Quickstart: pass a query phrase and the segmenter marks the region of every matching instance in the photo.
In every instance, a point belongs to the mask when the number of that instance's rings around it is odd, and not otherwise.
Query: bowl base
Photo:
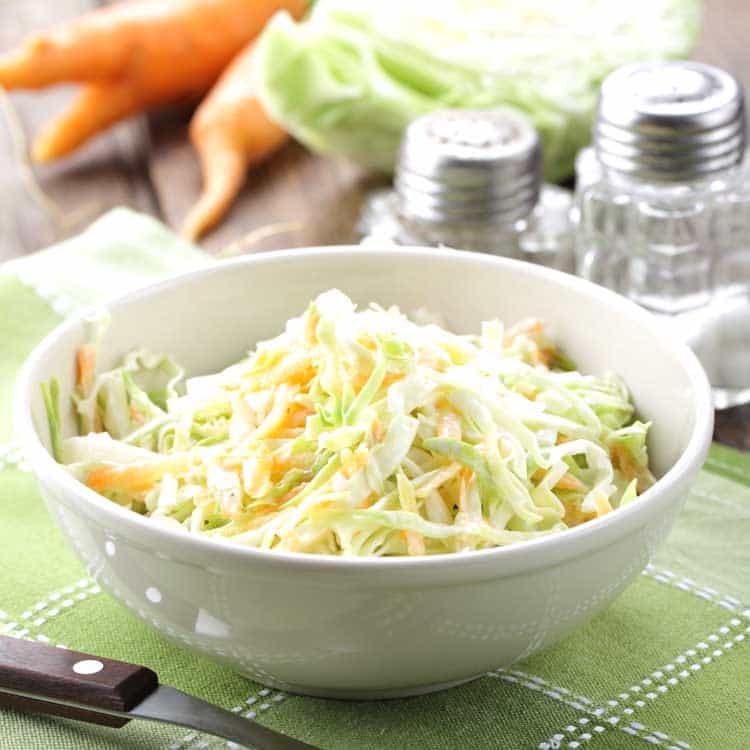
[[[279,683],[272,680],[264,680],[264,685],[283,691],[287,693],[320,698],[355,701],[386,700],[414,697],[445,690],[471,682],[482,677],[484,672],[470,677],[448,682],[388,689],[355,689],[319,688]]]

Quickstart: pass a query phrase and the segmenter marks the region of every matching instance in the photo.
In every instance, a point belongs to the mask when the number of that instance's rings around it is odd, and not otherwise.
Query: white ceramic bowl
[[[75,350],[86,341],[82,321],[69,320],[44,340],[25,365],[17,393],[16,426],[52,514],[98,583],[145,621],[173,640],[216,659],[263,683],[296,692],[351,698],[400,696],[436,690],[530,655],[585,622],[607,605],[642,569],[670,527],[709,446],[712,427],[711,391],[700,365],[685,345],[667,338],[648,314],[617,295],[578,279],[540,267],[484,255],[441,250],[341,247],[290,251],[248,257],[184,274],[117,299],[107,305],[113,319],[100,356],[100,367],[107,368],[132,347],[170,352],[193,374],[213,372],[239,359],[257,340],[273,336],[319,292],[336,286],[360,303],[398,304],[405,312],[422,307],[441,313],[453,331],[475,331],[481,321],[496,316],[509,323],[533,314],[550,322],[556,339],[584,372],[614,370],[630,385],[640,417],[654,421],[649,446],[658,482],[638,501],[603,518],[557,535],[506,548],[428,558],[342,559],[256,551],[171,530],[113,504],[76,481],[51,459],[39,383],[56,376],[65,395],[73,388]],[[66,431],[73,433],[73,415],[66,406]]]

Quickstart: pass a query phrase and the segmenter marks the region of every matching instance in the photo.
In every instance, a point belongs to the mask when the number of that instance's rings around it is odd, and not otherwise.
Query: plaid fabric
[[[0,632],[148,665],[170,684],[328,750],[451,748],[506,750],[567,748],[636,749],[650,745],[672,750],[745,750],[750,742],[750,457],[715,445],[668,542],[645,572],[605,613],[561,643],[510,668],[496,670],[471,683],[437,694],[397,701],[351,703],[294,696],[266,688],[170,644],[103,593],[72,554],[46,512],[23,456],[14,444],[10,424],[11,391],[17,369],[39,339],[69,313],[107,295],[188,266],[208,262],[208,258],[150,219],[121,209],[102,218],[84,234],[37,255],[6,264],[0,271],[0,604]],[[174,727],[134,721],[119,731],[64,720],[1,710],[0,715],[0,750],[135,748],[139,750],[194,750],[226,747],[226,742]]]

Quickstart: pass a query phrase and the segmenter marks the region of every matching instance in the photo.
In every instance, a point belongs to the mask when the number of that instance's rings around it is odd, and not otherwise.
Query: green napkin
[[[13,442],[9,414],[14,373],[37,341],[71,311],[111,294],[181,268],[208,262],[207,258],[151,219],[119,209],[103,217],[84,234],[40,254],[5,264],[0,275],[0,632],[144,664],[156,670],[163,681],[327,750],[427,749],[515,750],[545,748],[635,749],[651,745],[672,750],[743,750],[750,745],[750,486],[749,456],[715,445],[666,546],[638,580],[601,616],[559,644],[508,669],[495,670],[467,685],[420,698],[383,702],[350,703],[293,696],[258,685],[178,648],[135,619],[88,578],[46,512],[24,458]],[[226,747],[223,741],[170,726],[133,722],[119,731],[3,710],[0,714],[0,750],[79,749],[195,750]]]

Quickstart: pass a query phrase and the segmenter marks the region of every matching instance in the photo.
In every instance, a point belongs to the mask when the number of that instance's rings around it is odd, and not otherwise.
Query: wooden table
[[[0,127],[0,261],[32,251],[74,233],[112,205],[125,204],[159,217],[177,228],[200,188],[198,164],[186,138],[187,108],[170,109],[128,121],[95,140],[75,156],[59,164],[34,169],[35,177],[52,203],[34,197],[23,157],[26,134],[32,133],[70,97],[71,91],[65,87],[40,93],[17,93],[10,98],[21,128],[10,128],[7,106]],[[293,246],[345,243],[355,239],[354,224],[365,191],[374,181],[350,163],[314,156],[292,143],[267,165],[252,172],[246,187],[223,224],[203,242],[205,248],[212,253],[238,242],[247,253]],[[746,0],[707,0],[704,35],[694,57],[734,72],[747,88],[750,84],[750,2]],[[27,32],[74,15],[95,4],[92,0],[7,0],[0,4],[0,51],[12,46]],[[750,405],[717,413],[715,439],[750,451]],[[299,221],[300,229],[259,239],[257,228],[290,220]]]

